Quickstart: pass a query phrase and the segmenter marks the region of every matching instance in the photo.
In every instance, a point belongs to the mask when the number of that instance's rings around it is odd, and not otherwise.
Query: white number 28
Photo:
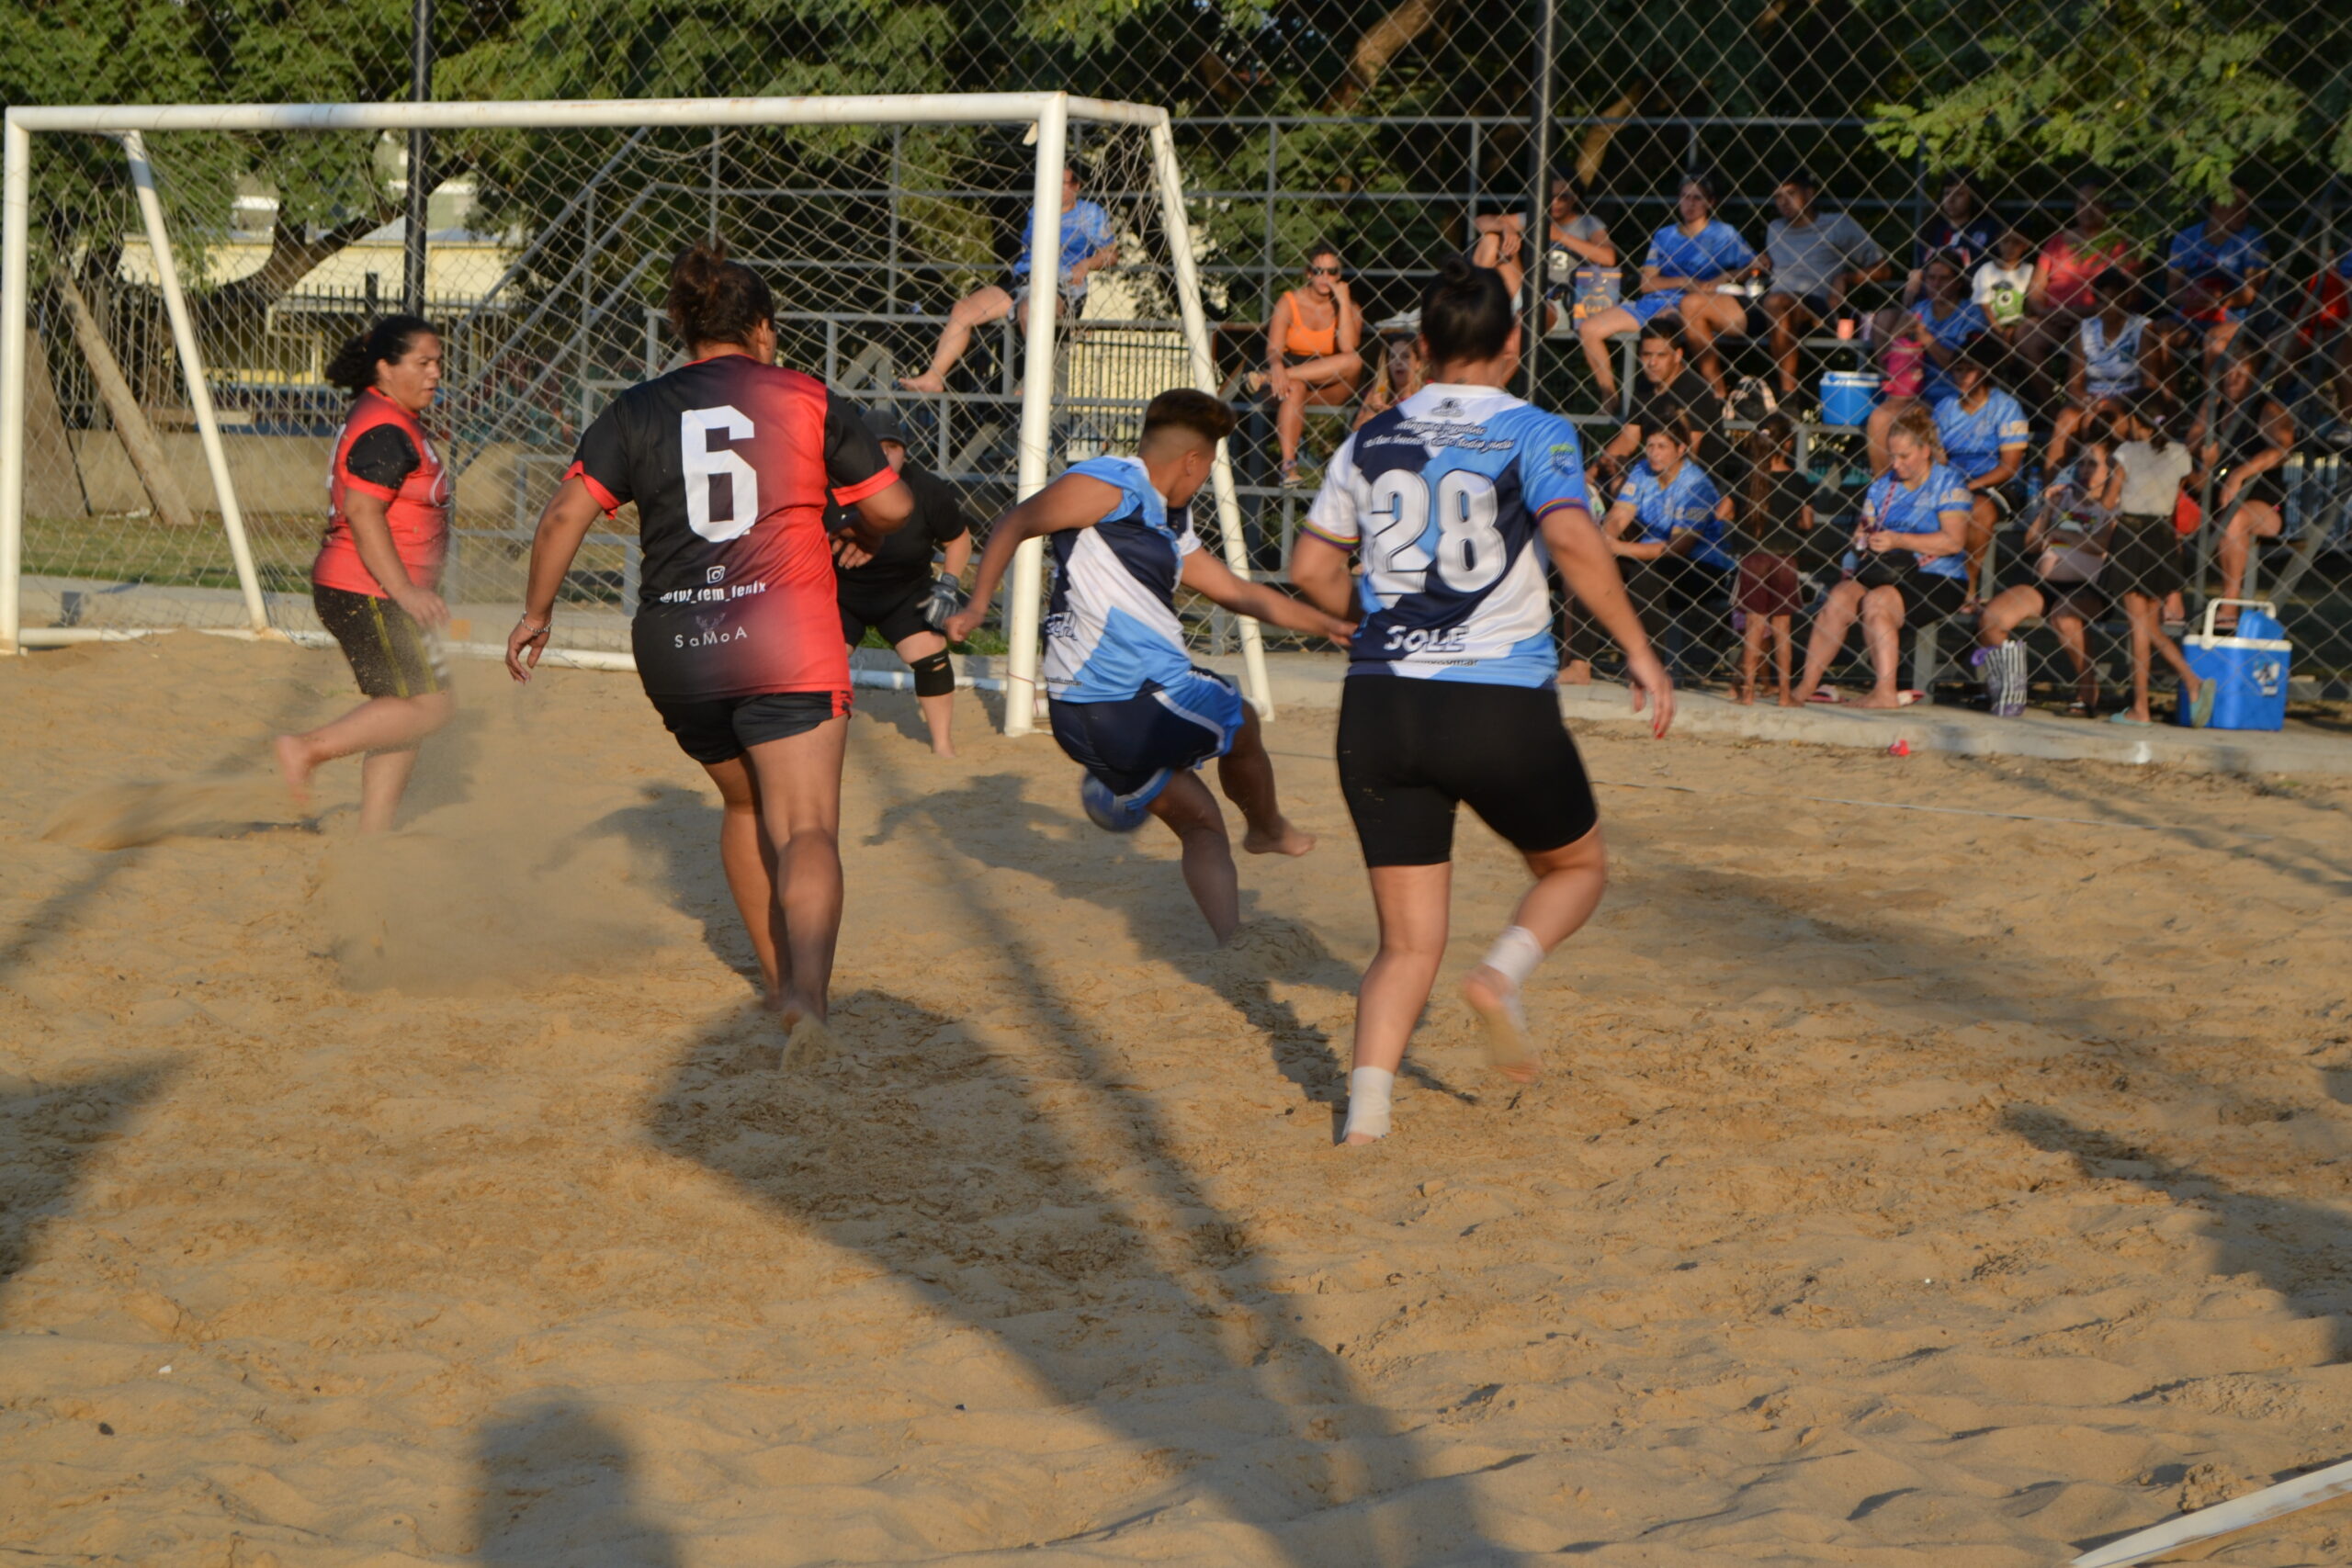
[[[683,469],[689,525],[695,534],[712,542],[729,541],[748,532],[760,514],[757,473],[737,450],[709,446],[714,432],[729,440],[746,440],[755,433],[752,420],[732,405],[683,412],[680,417]],[[727,499],[723,511],[716,503],[719,480],[727,480]]]
[[[1497,525],[1498,502],[1492,480],[1483,474],[1457,469],[1440,477],[1434,493],[1420,474],[1393,469],[1376,475],[1370,483],[1371,570],[1403,592],[1423,592],[1430,569],[1447,587],[1463,593],[1477,592],[1496,582],[1506,567],[1506,547]],[[1437,531],[1432,547],[1423,547],[1433,504]]]

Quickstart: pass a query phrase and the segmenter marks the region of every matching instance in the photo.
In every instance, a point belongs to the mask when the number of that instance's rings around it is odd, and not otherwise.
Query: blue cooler
[[[1822,423],[1829,425],[1860,427],[1865,424],[1878,399],[1881,381],[1879,375],[1863,372],[1829,371],[1823,374],[1818,387]]]
[[[2287,705],[2291,650],[2273,603],[2217,599],[2206,604],[2202,631],[2184,637],[2182,646],[2188,664],[2199,679],[2216,682],[2217,691],[2208,728],[2218,729],[2278,731],[2282,728]],[[2215,613],[2222,604],[2241,606],[2240,621],[2231,635],[2216,634]],[[2189,723],[2188,706],[2182,703],[2179,722]]]

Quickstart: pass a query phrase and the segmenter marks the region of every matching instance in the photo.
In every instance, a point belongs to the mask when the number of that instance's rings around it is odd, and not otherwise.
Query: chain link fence
[[[1963,398],[1934,455],[1978,485],[1966,602],[1917,606],[1902,637],[1902,684],[1982,701],[1981,643],[2021,644],[2030,701],[2113,707],[2132,659],[2113,566],[2113,457],[2144,415],[2196,461],[2172,504],[2177,625],[2224,593],[2278,602],[2305,693],[2339,695],[2352,674],[2352,13],[2330,4],[1607,4],[1561,18],[1549,141],[1573,194],[1532,243],[1534,7],[1471,7],[1453,0],[1210,7],[1064,0],[967,9],[523,3],[441,8],[433,27],[439,96],[543,98],[1057,88],[1171,108],[1222,383],[1247,416],[1233,450],[1252,558],[1278,574],[1324,458],[1359,418],[1412,385],[1412,304],[1435,259],[1465,250],[1533,275],[1552,303],[1528,390],[1577,421],[1629,545],[1668,541],[1678,564],[1632,566],[1655,631],[1690,680],[1736,678],[1746,637],[1736,562],[1760,542],[1746,445],[1775,410],[1814,527],[1790,541],[1798,657],[1838,582],[1894,403],[1948,396],[1957,356],[1981,358],[1999,418]],[[786,355],[861,400],[891,407],[985,525],[1014,489],[1018,321],[962,304],[1004,285],[1027,217],[1033,157],[1013,131],[905,127],[857,133],[656,130],[432,138],[425,304],[449,329],[450,381],[437,415],[459,478],[458,596],[489,607],[513,599],[528,529],[587,411],[676,355],[657,312],[663,259],[683,239],[720,232],[777,284]],[[36,371],[28,396],[27,625],[98,626],[228,591],[228,564],[119,152],[94,139],[40,138],[35,214]],[[334,341],[401,295],[409,158],[398,135],[156,137],[152,148],[273,604],[300,594],[339,405],[319,375]],[[0,94],[10,103],[383,100],[408,91],[408,10],[280,6],[46,7],[0,42]],[[1058,370],[1055,464],[1120,445],[1143,398],[1185,376],[1141,166],[1131,150],[1080,136],[1074,151],[1119,250],[1089,277]],[[1690,483],[1630,486],[1665,409],[1705,428],[1690,457],[1729,520]],[[617,531],[584,552],[573,593],[617,616],[634,585],[633,546]],[[1634,319],[1656,312],[1683,355],[1655,382]],[[1611,651],[1564,624],[1569,649],[1608,671]],[[968,326],[935,389],[907,389]],[[1202,613],[1199,646],[1222,651],[1233,628]],[[1858,632],[1833,675],[1868,680]]]

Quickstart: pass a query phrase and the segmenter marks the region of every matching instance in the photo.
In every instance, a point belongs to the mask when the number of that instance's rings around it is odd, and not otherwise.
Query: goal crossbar
[[[270,632],[201,358],[140,132],[182,131],[625,129],[918,124],[1025,124],[1035,128],[1034,256],[1060,254],[1062,175],[1070,121],[1129,126],[1148,132],[1192,381],[1212,394],[1217,383],[1170,120],[1165,108],[1044,92],[1013,94],[280,105],[14,106],[0,119],[0,654],[63,639],[21,626],[21,569],[26,484],[26,403],[32,138],[35,133],[106,135],[123,142],[186,384],[254,633]],[[1023,734],[1035,728],[1043,581],[1042,541],[1029,540],[1017,554],[1009,591],[1006,732]],[[1016,494],[1023,499],[1046,484],[1049,468],[1056,311],[1027,312]],[[1212,478],[1225,559],[1237,575],[1251,575],[1228,451],[1219,446]],[[1269,718],[1272,714],[1260,626],[1245,617],[1238,624],[1245,695]]]

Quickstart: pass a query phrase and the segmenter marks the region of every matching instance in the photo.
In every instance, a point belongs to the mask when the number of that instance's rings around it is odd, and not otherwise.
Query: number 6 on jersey
[[[714,432],[731,441],[748,441],[755,433],[752,420],[733,406],[684,410],[680,415],[680,436],[688,525],[695,535],[714,542],[726,542],[745,534],[760,516],[758,478],[753,467],[739,453],[727,446],[713,447],[710,443]],[[723,506],[719,491],[722,481],[726,487]]]

